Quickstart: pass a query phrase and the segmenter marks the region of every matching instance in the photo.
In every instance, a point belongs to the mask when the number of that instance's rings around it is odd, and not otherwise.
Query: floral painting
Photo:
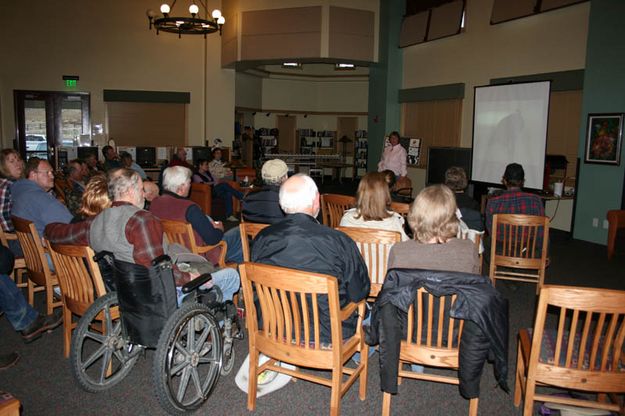
[[[588,121],[588,127],[586,143],[586,150],[585,163],[598,163],[618,165],[620,161],[622,134],[623,114],[589,114]]]

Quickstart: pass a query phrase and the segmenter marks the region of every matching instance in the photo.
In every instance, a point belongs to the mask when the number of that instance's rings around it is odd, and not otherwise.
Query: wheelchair
[[[152,373],[152,381],[159,403],[169,414],[181,414],[198,409],[208,399],[220,376],[229,374],[233,369],[235,358],[233,339],[242,337],[242,328],[239,324],[237,310],[231,301],[223,302],[220,289],[215,286],[207,291],[199,288],[211,279],[211,274],[204,274],[183,286],[182,293],[187,295],[178,307],[171,260],[167,255],[154,260],[150,268],[114,259],[111,253],[99,253],[95,259],[100,266],[108,293],[95,301],[78,322],[72,339],[70,358],[73,375],[82,389],[94,393],[109,389],[124,379],[147,349],[155,349]],[[237,328],[240,335],[233,334]]]

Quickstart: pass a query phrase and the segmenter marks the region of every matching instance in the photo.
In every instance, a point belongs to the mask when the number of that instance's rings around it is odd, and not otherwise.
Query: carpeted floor
[[[149,351],[138,363],[126,379],[108,391],[92,395],[81,390],[72,378],[69,361],[63,357],[62,332],[60,328],[31,344],[25,345],[6,319],[0,317],[0,354],[18,350],[23,357],[16,366],[0,372],[0,390],[10,392],[22,401],[25,415],[164,415],[157,401],[151,383],[151,366],[154,353]],[[554,231],[551,237],[551,265],[548,269],[546,283],[555,284],[589,286],[625,290],[625,256],[621,254],[609,263],[606,259],[606,250],[604,246],[573,240],[565,233]],[[392,402],[392,413],[398,415],[461,415],[468,413],[468,402],[460,397],[456,386],[405,380]],[[330,392],[328,388],[301,381],[289,383],[286,387],[257,400],[256,415],[328,415]],[[516,335],[520,327],[532,326],[536,299],[533,284],[510,284],[503,282],[496,286],[510,302],[509,367],[509,386],[514,389],[513,375],[516,364]],[[249,415],[246,406],[246,395],[235,386],[234,376],[247,352],[247,339],[236,343],[236,366],[232,374],[221,378],[211,397],[197,414]],[[357,385],[353,386],[341,401],[342,415],[380,415],[382,395],[379,389],[378,354],[371,357],[368,378],[367,398],[363,403],[357,398]],[[487,365],[482,378],[479,415],[520,415],[521,411],[513,407],[512,396],[495,387],[492,365]]]

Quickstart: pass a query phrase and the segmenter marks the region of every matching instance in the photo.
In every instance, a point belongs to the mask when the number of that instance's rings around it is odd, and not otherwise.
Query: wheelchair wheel
[[[123,337],[117,295],[114,291],[97,299],[81,318],[78,323],[72,338],[70,359],[72,371],[76,380],[84,390],[91,392],[97,392],[106,390],[123,380],[133,367],[138,359],[138,355],[142,348],[128,343]]]
[[[169,319],[159,339],[153,369],[153,379],[158,399],[163,408],[171,414],[183,414],[188,411],[197,409],[207,400],[218,380],[222,364],[222,344],[221,331],[208,307],[201,304],[183,304]]]
[[[224,376],[228,375],[234,367],[235,361],[235,352],[233,343],[233,339],[229,341],[224,343],[223,360],[223,364],[221,370],[221,375]]]

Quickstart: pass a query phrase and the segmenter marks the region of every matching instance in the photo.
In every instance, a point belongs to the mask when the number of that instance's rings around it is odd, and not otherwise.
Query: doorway
[[[279,134],[278,139],[278,145],[280,153],[299,153],[299,150],[296,149],[296,124],[297,118],[292,116],[277,116],[277,126]]]
[[[80,145],[81,135],[87,135],[91,133],[90,120],[90,93],[75,93],[15,90],[14,95],[16,122],[16,134],[17,142],[13,144],[25,160],[34,156],[49,160],[52,166],[58,168],[56,152],[59,147],[74,147]]]

